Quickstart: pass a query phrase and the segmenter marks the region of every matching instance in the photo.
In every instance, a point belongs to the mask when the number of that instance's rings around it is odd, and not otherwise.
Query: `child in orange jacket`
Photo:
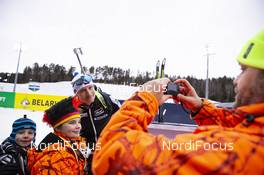
[[[28,154],[29,158],[28,164],[32,174],[37,175],[47,175],[51,174],[64,175],[83,175],[87,174],[86,167],[86,156],[84,152],[86,148],[86,143],[81,141],[80,132],[81,127],[80,120],[80,113],[73,107],[72,102],[72,96],[57,103],[49,109],[45,111],[43,121],[47,123],[54,128],[54,133],[49,134],[42,140],[37,149],[33,150],[30,150]]]

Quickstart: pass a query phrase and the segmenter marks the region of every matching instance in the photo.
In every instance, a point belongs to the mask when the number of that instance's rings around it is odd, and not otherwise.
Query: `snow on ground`
[[[16,91],[16,92],[25,93],[38,94],[59,95],[63,95],[68,96],[73,95],[73,92],[71,84],[69,81],[62,81],[64,82],[48,83],[35,83],[17,84]],[[99,87],[105,92],[110,94],[115,98],[120,100],[124,100],[130,97],[138,88],[138,87],[129,86],[125,85],[119,85],[109,84],[95,83],[97,87]],[[15,86],[11,83],[0,83],[0,91],[12,92],[13,90],[13,86]],[[34,92],[28,89],[29,84],[36,84],[40,85],[40,90]]]

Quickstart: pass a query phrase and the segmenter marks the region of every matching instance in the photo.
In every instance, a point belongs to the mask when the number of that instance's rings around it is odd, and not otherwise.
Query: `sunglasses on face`
[[[85,76],[81,76],[78,80],[75,81],[73,85],[75,86],[79,86],[84,84],[88,84],[92,81],[92,77],[88,75],[83,75]]]

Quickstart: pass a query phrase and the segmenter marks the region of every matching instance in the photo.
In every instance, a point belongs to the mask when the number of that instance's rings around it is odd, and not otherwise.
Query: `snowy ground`
[[[29,85],[28,83],[26,84],[18,84],[16,88],[16,92],[27,93],[41,94],[56,95],[63,95],[68,96],[73,95],[72,86],[71,88],[71,83],[67,81],[62,81],[64,82],[50,83],[29,83],[32,84],[36,84],[40,85],[40,90],[35,92],[32,91],[28,89]],[[96,83],[96,86],[100,87],[102,90],[110,94],[114,97],[118,99],[123,100],[129,98],[131,94],[137,90],[138,89],[137,87],[121,85],[106,84]],[[9,83],[0,83],[0,91],[4,91],[11,92],[13,91],[13,84]]]

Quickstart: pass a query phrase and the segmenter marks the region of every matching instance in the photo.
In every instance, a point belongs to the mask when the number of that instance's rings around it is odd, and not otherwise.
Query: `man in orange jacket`
[[[236,94],[235,101],[235,108],[231,110],[221,108],[217,108],[207,100],[199,98],[194,89],[187,80],[179,79],[174,82],[182,85],[182,94],[178,94],[175,100],[183,103],[186,107],[192,111],[192,118],[196,121],[199,126],[192,134],[185,134],[177,135],[174,140],[170,140],[161,135],[155,136],[149,133],[147,127],[152,121],[158,110],[158,106],[171,97],[163,94],[162,89],[171,80],[165,79],[159,79],[148,82],[142,86],[141,90],[136,93],[122,105],[120,109],[112,118],[101,134],[99,141],[102,149],[95,152],[93,160],[93,171],[95,175],[106,174],[142,174],[146,175],[151,174],[182,174],[187,175],[210,174],[264,174],[264,168],[263,164],[264,158],[264,29],[248,42],[237,59],[241,67],[241,72],[234,81],[234,85]]]

